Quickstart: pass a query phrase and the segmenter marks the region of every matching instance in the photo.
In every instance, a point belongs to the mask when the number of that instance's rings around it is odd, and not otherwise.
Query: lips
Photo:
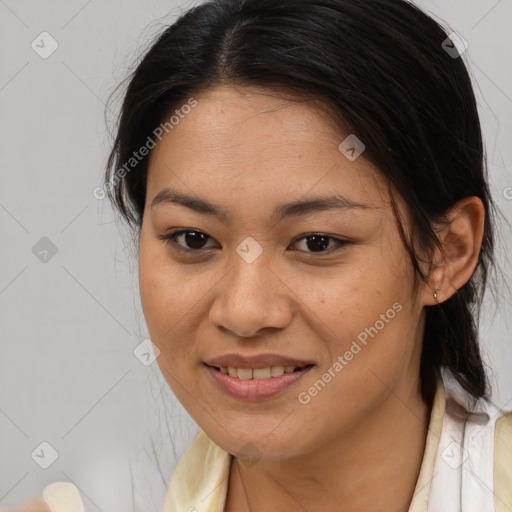
[[[239,400],[251,402],[275,398],[295,384],[316,365],[313,362],[283,355],[268,353],[253,355],[245,355],[230,353],[207,360],[203,363],[210,376],[217,385],[219,389],[228,395]]]
[[[235,377],[220,371],[215,367],[205,364],[204,366],[211,379],[221,391],[233,398],[243,401],[256,402],[261,400],[274,399],[297,384],[314,366],[312,363],[290,373],[283,373],[278,376],[274,376],[259,378],[244,376],[239,376]],[[237,372],[254,372],[250,369],[238,369]]]

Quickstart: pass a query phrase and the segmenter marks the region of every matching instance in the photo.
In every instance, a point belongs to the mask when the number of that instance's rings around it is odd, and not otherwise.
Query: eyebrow
[[[274,210],[272,217],[274,221],[278,222],[285,218],[301,216],[317,212],[340,209],[342,210],[365,209],[375,209],[375,207],[367,204],[356,202],[340,194],[334,194],[324,197],[315,197],[305,200],[300,200],[278,205]],[[218,204],[196,197],[191,196],[165,187],[152,200],[150,208],[166,203],[181,205],[201,214],[213,215],[226,222],[229,217],[228,211]]]

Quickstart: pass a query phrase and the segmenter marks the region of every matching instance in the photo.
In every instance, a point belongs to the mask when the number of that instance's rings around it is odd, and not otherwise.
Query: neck
[[[412,500],[423,457],[432,404],[434,379],[431,375],[424,383],[419,380],[411,392],[410,380],[392,392],[385,401],[364,423],[319,447],[315,452],[304,455],[299,459],[267,462],[261,461],[253,466],[246,466],[234,459],[231,468],[226,506],[223,512],[265,512],[269,510],[300,510],[328,512],[370,510],[377,512],[387,512],[391,509],[400,512],[406,512]]]

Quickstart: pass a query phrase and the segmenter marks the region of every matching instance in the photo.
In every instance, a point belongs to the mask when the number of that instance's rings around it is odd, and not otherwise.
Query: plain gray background
[[[116,222],[107,200],[96,200],[92,191],[100,184],[111,141],[104,120],[104,102],[151,38],[193,3],[157,0],[74,0],[70,1],[0,0],[0,34],[1,42],[0,97],[1,112],[0,193],[0,330],[2,353],[0,369],[0,508],[7,509],[40,492],[52,481],[71,481],[80,489],[87,511],[161,510],[169,478],[176,463],[198,429],[170,393],[156,365],[144,366],[132,351],[148,336],[139,301],[135,252],[128,234]],[[474,81],[488,154],[491,191],[505,217],[512,220],[512,81],[512,39],[510,34],[512,0],[424,0],[416,3],[444,25],[461,34],[470,44],[464,55]],[[480,331],[485,359],[493,369],[493,399],[496,404],[512,410],[512,377],[511,302],[506,287],[497,304],[488,295]],[[512,269],[506,251],[512,246],[510,229],[502,226],[499,260],[508,285]],[[58,43],[58,49],[45,60],[30,46],[44,30]],[[47,470],[39,466],[53,453],[41,442],[48,442],[59,456]],[[45,257],[37,251],[52,248]]]

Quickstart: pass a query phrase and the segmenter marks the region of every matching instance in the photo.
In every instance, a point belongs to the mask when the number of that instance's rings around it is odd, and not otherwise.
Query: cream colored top
[[[224,512],[227,494],[230,466],[234,457],[216,445],[204,432],[200,431],[178,463],[170,482],[164,506],[163,512]],[[442,378],[438,375],[423,459],[421,466],[409,512],[428,512],[429,496],[432,484],[438,475],[433,473],[445,412],[445,391]],[[512,512],[512,412],[502,412],[495,425],[494,462],[494,502],[495,512]]]

